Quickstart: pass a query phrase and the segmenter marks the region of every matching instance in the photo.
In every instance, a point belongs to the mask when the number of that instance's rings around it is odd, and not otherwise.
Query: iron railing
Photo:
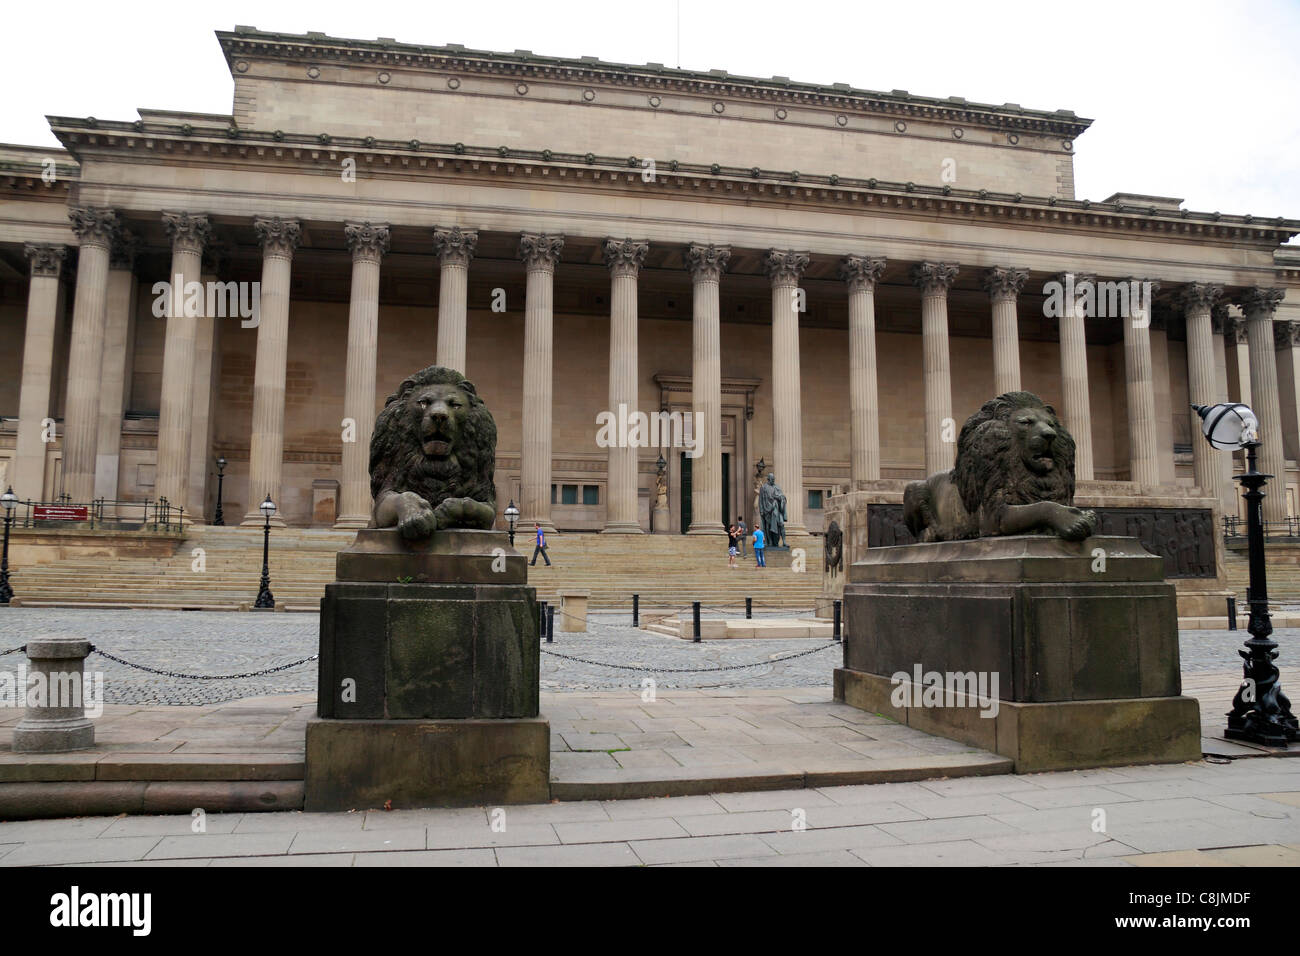
[[[1263,529],[1265,537],[1284,538],[1295,538],[1300,537],[1300,516],[1290,516],[1281,520],[1263,522]],[[1223,516],[1224,538],[1245,538],[1247,534],[1247,522],[1245,518],[1234,516]]]
[[[48,529],[73,526],[94,529],[119,530],[179,531],[183,528],[184,508],[172,504],[165,498],[136,501],[101,498],[88,502],[73,501],[69,495],[62,495],[55,501],[19,500],[13,510],[13,523],[14,527]],[[50,509],[53,513],[47,516],[38,515],[38,509]],[[85,517],[81,518],[77,513],[84,508]]]

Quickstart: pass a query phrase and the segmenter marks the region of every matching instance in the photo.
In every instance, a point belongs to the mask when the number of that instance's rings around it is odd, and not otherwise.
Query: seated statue
[[[472,384],[457,370],[431,365],[404,380],[377,417],[370,445],[371,492],[374,500],[371,528],[396,528],[405,539],[419,539],[445,528],[492,529],[496,515],[494,476],[496,433],[494,420]]]
[[[1097,528],[1097,514],[1073,507],[1075,442],[1050,406],[1029,391],[1007,392],[985,403],[964,425],[959,435],[954,469],[909,483],[904,492],[904,522],[917,541],[930,542],[1003,535],[1052,534],[1067,540],[1083,540]]]

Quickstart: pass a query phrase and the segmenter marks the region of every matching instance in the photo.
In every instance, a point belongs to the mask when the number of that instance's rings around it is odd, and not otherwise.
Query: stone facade
[[[1120,193],[1100,203],[1073,198],[1074,143],[1091,123],[1072,114],[644,66],[236,30],[218,35],[236,85],[231,115],[141,111],[139,120],[50,119],[64,149],[0,146],[0,330],[15,347],[0,355],[0,470],[21,498],[167,496],[201,522],[213,514],[216,456],[227,458],[223,510],[232,524],[271,493],[286,524],[318,523],[313,490],[338,482],[337,524],[355,527],[369,511],[365,471],[369,421],[408,369],[436,361],[464,369],[498,419],[498,507],[515,500],[525,520],[564,530],[649,531],[659,455],[666,460],[671,532],[710,533],[740,513],[752,528],[756,466],[761,458],[790,496],[790,531],[820,533],[832,489],[876,490],[889,501],[904,481],[950,464],[956,426],[997,390],[1014,382],[1056,405],[1079,442],[1079,478],[1104,483],[1107,498],[1235,505],[1225,461],[1203,457],[1188,401],[1252,398],[1265,426],[1267,465],[1286,478],[1286,493],[1269,496],[1270,520],[1295,514],[1300,257],[1283,245],[1300,222],[1185,211],[1177,200]],[[1154,300],[1118,316],[1072,301],[1056,309],[1053,281],[1150,281]],[[607,447],[596,417],[626,404],[630,413],[678,413],[693,426],[638,448]],[[197,310],[156,290],[177,277],[201,283]],[[691,459],[681,439],[702,439],[708,459]]]

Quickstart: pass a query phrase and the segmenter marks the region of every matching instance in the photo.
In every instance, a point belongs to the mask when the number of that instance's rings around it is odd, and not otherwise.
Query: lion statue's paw
[[[1073,513],[1068,515],[1059,529],[1059,534],[1063,539],[1073,541],[1083,540],[1092,535],[1095,531],[1098,521],[1095,511],[1070,508],[1069,511]]]
[[[422,497],[412,492],[403,492],[395,504],[398,515],[397,528],[402,537],[411,540],[429,537],[438,527],[435,509]]]

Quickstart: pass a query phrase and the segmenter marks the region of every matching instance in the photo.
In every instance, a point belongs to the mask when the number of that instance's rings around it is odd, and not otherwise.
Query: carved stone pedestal
[[[391,806],[395,808],[545,801],[549,798],[549,728],[539,716],[539,652],[538,613],[534,590],[526,586],[526,563],[499,531],[447,530],[413,546],[393,530],[366,529],[337,558],[337,582],[327,586],[321,607],[318,715],[307,727],[305,808],[314,811]]]

